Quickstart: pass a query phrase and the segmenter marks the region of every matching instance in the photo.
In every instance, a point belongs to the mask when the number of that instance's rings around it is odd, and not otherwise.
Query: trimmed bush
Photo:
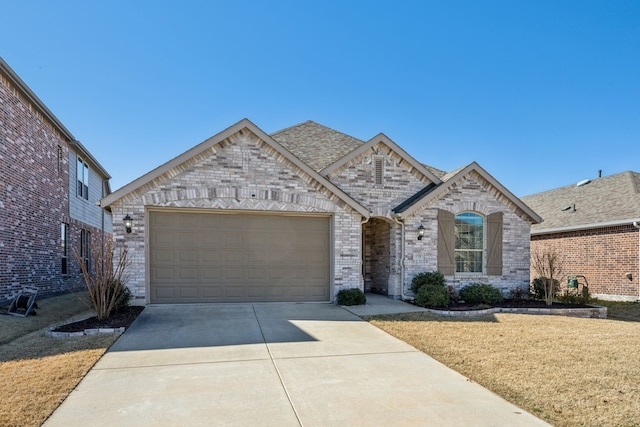
[[[411,290],[416,296],[420,288],[426,285],[445,286],[445,278],[443,274],[438,271],[431,272],[426,272],[420,273],[413,277],[411,284]]]
[[[339,291],[336,297],[337,304],[346,306],[361,305],[366,304],[366,297],[364,293],[360,289],[356,288],[352,288],[348,289],[344,289]]]
[[[460,298],[467,303],[474,304],[496,304],[502,302],[504,298],[501,290],[489,284],[475,283],[463,287],[459,292]]]
[[[435,308],[440,307],[449,307],[449,289],[443,285],[425,284],[418,289],[414,301],[416,305],[423,307],[431,307]]]

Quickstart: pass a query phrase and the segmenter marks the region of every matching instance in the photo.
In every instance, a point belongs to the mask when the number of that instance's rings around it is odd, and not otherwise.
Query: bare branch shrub
[[[545,302],[547,306],[551,306],[555,295],[554,283],[560,280],[564,275],[564,257],[555,250],[546,251],[542,250],[532,253],[531,262],[531,267],[535,270],[538,275],[544,282],[544,286]]]
[[[103,245],[97,242],[91,242],[91,250],[89,254],[82,254],[74,249],[74,256],[80,268],[89,293],[89,297],[99,321],[107,319],[118,305],[119,301],[126,290],[125,285],[128,279],[126,269],[129,263],[127,247],[119,249],[117,255],[112,239],[106,239]]]

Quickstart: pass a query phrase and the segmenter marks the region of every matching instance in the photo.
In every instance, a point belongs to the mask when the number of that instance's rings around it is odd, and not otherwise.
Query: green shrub
[[[543,300],[545,299],[545,286],[546,278],[542,277],[537,277],[532,281],[531,292],[534,299]],[[559,281],[554,279],[553,292],[555,296],[560,290],[560,285]]]
[[[445,286],[445,279],[443,274],[438,271],[431,272],[426,272],[420,273],[413,277],[411,284],[411,290],[416,296],[420,288],[426,285]]]
[[[561,295],[557,299],[561,302],[568,304],[589,304],[592,299],[587,286],[583,286],[581,293],[571,293],[568,289]]]
[[[459,294],[461,299],[470,304],[496,304],[502,302],[504,298],[501,290],[489,284],[475,283],[466,286],[459,290]]]
[[[133,295],[127,286],[123,284],[116,280],[111,280],[108,285],[108,292],[117,294],[115,297],[115,303],[113,309],[117,312],[121,311],[129,307],[131,299],[133,298]]]
[[[429,284],[423,284],[418,290],[415,296],[415,304],[422,307],[448,307],[449,303],[449,290],[445,285]]]
[[[344,289],[339,291],[336,297],[337,304],[346,306],[361,305],[366,304],[366,297],[364,293],[360,289],[356,288],[352,288],[348,289]]]

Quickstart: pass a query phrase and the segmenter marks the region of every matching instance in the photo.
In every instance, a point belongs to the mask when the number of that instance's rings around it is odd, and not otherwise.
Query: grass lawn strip
[[[477,319],[455,319],[438,317],[427,313],[368,317],[371,323],[428,354],[439,361],[512,402],[556,426],[640,426],[640,335],[640,323],[623,321],[500,313]]]
[[[91,315],[86,306],[76,295],[66,295],[38,301],[39,309],[37,315],[24,318],[12,316],[0,316],[0,376],[4,385],[0,390],[0,425],[4,427],[23,426],[40,426],[68,395],[116,339],[117,335],[105,335],[64,339],[46,338],[43,333],[49,326],[63,322],[65,318],[76,318]]]

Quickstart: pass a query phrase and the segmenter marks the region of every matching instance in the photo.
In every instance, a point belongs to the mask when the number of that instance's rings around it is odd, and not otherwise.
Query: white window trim
[[[483,235],[482,239],[483,241],[483,245],[482,249],[474,249],[469,251],[482,252],[482,271],[478,272],[457,272],[457,262],[455,262],[455,257],[458,250],[455,247],[455,237],[454,240],[454,276],[459,277],[463,277],[467,278],[472,277],[486,277],[487,266],[486,268],[487,260],[487,219],[486,215],[478,212],[472,211],[461,211],[454,215],[454,233],[455,231],[455,219],[458,215],[466,213],[471,213],[478,216],[482,218]]]

